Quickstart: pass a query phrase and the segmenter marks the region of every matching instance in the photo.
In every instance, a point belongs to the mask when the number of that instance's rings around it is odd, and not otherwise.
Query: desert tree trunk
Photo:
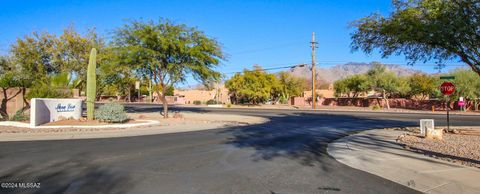
[[[164,118],[168,118],[168,105],[165,94],[164,92],[161,96],[161,98],[163,105],[163,114]]]
[[[161,101],[163,106],[163,114],[164,118],[168,118],[168,104],[166,99],[166,95],[165,94],[166,90],[162,89],[162,93],[161,94],[159,90],[156,90],[156,93],[158,97]]]
[[[5,99],[6,98],[2,99],[0,107],[0,116],[1,116],[0,120],[8,120],[9,116],[6,109],[7,100]]]
[[[29,109],[30,109],[30,104],[26,97],[26,88],[24,87],[23,86],[21,90],[22,92],[22,96],[24,104],[23,108],[21,109],[22,113]]]
[[[11,88],[0,88],[2,90],[3,98],[0,104],[0,114],[2,118],[0,120],[7,120],[9,119],[9,115],[7,111],[7,102],[12,99],[14,98],[22,92],[22,90],[17,91],[14,95],[9,97],[7,93],[7,90]]]
[[[161,94],[163,106],[164,118],[168,118],[168,104],[166,99],[166,95],[167,89],[168,87],[164,85],[162,88],[162,96]]]
[[[383,98],[386,104],[388,110],[389,108],[390,110],[390,107],[388,99],[386,95],[386,93],[384,89],[383,92]]]

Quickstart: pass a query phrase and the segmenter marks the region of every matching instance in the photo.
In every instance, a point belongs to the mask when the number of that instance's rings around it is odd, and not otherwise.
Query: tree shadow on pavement
[[[325,170],[332,170],[324,162],[322,165],[322,159],[329,157],[326,150],[328,143],[354,132],[364,130],[391,127],[412,126],[418,123],[410,122],[351,116],[347,115],[327,114],[295,113],[293,114],[284,114],[280,116],[269,117],[270,121],[265,123],[234,128],[226,130],[220,133],[231,133],[231,137],[224,143],[240,148],[250,148],[256,150],[251,159],[256,161],[261,160],[271,160],[277,157],[285,157],[299,161],[303,165],[309,166],[320,165]]]
[[[1,172],[0,177],[2,184],[9,183],[17,183],[16,188],[8,188],[4,185],[0,189],[0,193],[127,193],[132,186],[132,182],[127,175],[105,169],[97,165],[91,163],[84,157],[74,157],[83,159],[74,159],[56,162],[46,165],[39,162],[36,164],[26,164]],[[40,183],[38,188],[22,188],[21,183]]]

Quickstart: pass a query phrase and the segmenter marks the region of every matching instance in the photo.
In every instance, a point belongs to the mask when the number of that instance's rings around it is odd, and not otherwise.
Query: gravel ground
[[[406,149],[422,153],[429,156],[452,162],[475,167],[480,168],[480,136],[474,135],[448,134],[444,134],[442,141],[434,140],[430,140],[414,135],[409,135],[403,136],[399,138],[399,142],[404,144]]]
[[[136,114],[138,113],[129,114],[130,118],[141,120],[156,120],[160,121],[160,124],[152,126],[142,126],[142,129],[157,128],[161,127],[166,128],[174,126],[190,126],[212,124],[222,124],[225,126],[234,126],[252,124],[264,122],[265,119],[256,117],[229,115],[207,114],[192,113],[186,112],[179,115],[181,117],[174,118],[174,113],[171,114],[170,118],[164,119],[159,113],[148,113]],[[69,133],[73,132],[77,133],[86,132],[111,131],[119,131],[126,130],[126,128],[37,128],[33,129],[29,128],[23,128],[8,126],[0,126],[0,134],[11,134],[26,133],[30,134],[53,133]],[[82,122],[67,121],[60,121],[56,124],[66,125],[70,122],[72,122],[77,125]],[[51,123],[48,125],[56,125],[55,123]]]

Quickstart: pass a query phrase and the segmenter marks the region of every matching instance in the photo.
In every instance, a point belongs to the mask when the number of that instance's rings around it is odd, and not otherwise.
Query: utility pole
[[[315,57],[315,50],[317,46],[317,42],[315,42],[315,34],[316,33],[312,32],[312,39],[311,43],[312,55],[312,109],[316,109],[316,74]]]

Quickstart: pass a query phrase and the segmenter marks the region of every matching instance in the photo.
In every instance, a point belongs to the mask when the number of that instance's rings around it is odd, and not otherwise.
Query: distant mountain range
[[[317,67],[317,74],[320,79],[329,83],[333,83],[337,80],[342,79],[349,76],[357,74],[362,74],[373,68],[374,64],[370,63],[359,63],[351,62],[349,63],[336,65],[334,66],[325,68],[321,67]],[[385,64],[388,70],[393,72],[400,76],[407,76],[422,71],[412,69],[408,67],[397,65]],[[291,74],[298,77],[304,77],[311,80],[311,72],[309,67],[305,66],[297,66],[290,69]]]

